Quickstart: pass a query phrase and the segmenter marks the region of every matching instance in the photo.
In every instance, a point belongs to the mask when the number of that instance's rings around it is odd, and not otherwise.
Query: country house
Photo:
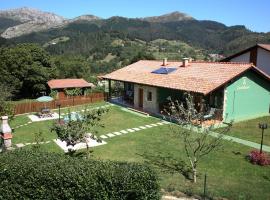
[[[219,120],[228,121],[233,120],[238,121],[263,116],[269,114],[270,94],[270,82],[269,76],[249,63],[213,62],[193,62],[186,58],[181,62],[169,62],[165,59],[162,61],[156,61],[142,60],[101,77],[108,81],[108,86],[109,98],[112,100],[117,100],[128,106],[151,113],[160,113],[166,106],[169,96],[174,100],[183,100],[183,96],[184,92],[190,92],[194,97],[195,103],[199,106],[203,100],[210,110],[214,110],[213,116]],[[114,96],[113,91],[113,86],[122,84],[123,90],[118,96]]]

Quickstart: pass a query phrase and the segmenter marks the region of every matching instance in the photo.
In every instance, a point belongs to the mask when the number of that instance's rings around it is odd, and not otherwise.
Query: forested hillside
[[[92,21],[82,20],[76,20],[63,27],[40,32],[33,33],[19,37],[11,39],[10,42],[20,43],[21,42],[34,42],[44,44],[56,38],[63,36],[69,37],[71,39],[64,44],[57,44],[55,48],[58,52],[65,53],[71,53],[76,54],[85,53],[92,49],[96,45],[101,46],[104,44],[94,41],[97,37],[101,40],[105,38],[105,40],[109,37],[115,39],[115,37],[119,37],[119,39],[127,38],[131,40],[137,39],[148,42],[158,39],[177,40],[186,43],[192,47],[206,50],[210,53],[217,53],[227,55],[238,51],[256,43],[257,42],[266,43],[270,43],[270,33],[259,33],[250,31],[243,26],[236,26],[228,27],[221,23],[210,21],[189,20],[166,22],[163,23],[144,21],[140,19],[131,19],[120,17],[113,17],[105,20],[96,20]]]

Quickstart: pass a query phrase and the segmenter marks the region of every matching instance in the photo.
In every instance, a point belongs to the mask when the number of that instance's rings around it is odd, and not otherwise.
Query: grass
[[[176,161],[186,160],[183,147],[181,140],[170,135],[168,125],[155,128],[149,129],[132,134],[126,135],[119,137],[111,138],[106,146],[95,147],[93,155],[95,159],[105,159],[134,162],[142,162],[149,163],[157,170],[160,177],[160,181],[161,187],[168,191],[179,190],[187,193],[198,194],[202,194],[203,190],[203,176],[206,171],[208,178],[208,192],[213,196],[225,197],[231,199],[270,199],[270,194],[269,190],[270,184],[270,167],[261,167],[250,164],[245,158],[250,150],[250,148],[237,144],[228,142],[224,142],[224,150],[211,154],[204,158],[199,166],[199,175],[197,184],[193,184],[182,175],[177,168],[182,165]],[[239,152],[237,154],[233,152]]]
[[[103,119],[102,119],[101,123],[105,125],[105,127],[100,127],[96,128],[98,135],[106,134],[111,132],[118,131],[129,128],[134,128],[143,125],[157,122],[160,120],[152,117],[141,117],[136,115],[129,112],[124,111],[121,107],[115,106],[111,106],[108,113],[104,115]],[[52,133],[50,130],[54,122],[53,120],[47,120],[49,121],[34,122],[26,126],[20,127],[16,129],[13,135],[13,143],[22,143],[35,142],[35,134],[39,132],[43,133],[44,140],[51,140],[57,138],[56,134]],[[103,102],[92,104],[86,105],[73,107],[69,108],[65,108],[61,109],[61,113],[68,113],[68,111],[79,111],[87,108],[91,109],[102,106],[107,104]],[[19,125],[24,124],[30,121],[27,115],[16,116],[10,123],[11,127],[15,127]]]
[[[263,117],[251,120],[241,122],[237,123],[234,124],[229,134],[232,136],[258,143],[260,144],[261,142],[261,137],[262,133],[261,129],[258,128],[258,124],[261,123],[267,123],[269,127],[269,128],[264,131],[264,144],[270,146],[270,118],[268,115],[267,117]]]
[[[227,141],[224,141],[224,147],[222,151],[215,152],[205,157],[199,164],[199,175],[197,184],[192,184],[190,180],[187,180],[179,168],[182,164],[178,161],[186,160],[182,140],[170,134],[170,129],[168,125],[160,126],[107,139],[108,144],[93,148],[93,159],[125,161],[132,162],[140,162],[150,164],[158,173],[160,181],[161,187],[168,191],[174,191],[176,190],[191,194],[202,194],[203,190],[203,178],[205,171],[207,174],[207,190],[209,195],[213,197],[225,197],[229,199],[270,199],[270,167],[262,167],[250,164],[245,158],[251,149],[245,146]],[[150,117],[149,118],[141,117],[135,114],[122,110],[119,106],[114,106],[110,108],[109,113],[105,115],[102,121],[106,126],[103,128],[99,128],[99,134],[103,134],[128,128],[136,127],[160,121],[158,119]],[[47,121],[43,122],[37,122],[17,129],[14,134],[13,143],[30,142],[34,142],[35,132],[42,131],[46,140],[51,140],[57,137],[55,134],[50,132],[50,127],[53,121]],[[257,131],[256,123],[262,119],[239,123],[235,125],[230,134],[236,134],[239,130],[239,138],[245,132],[252,133]],[[41,145],[41,149],[45,151],[63,152],[52,142],[45,145]],[[27,121],[27,116],[18,116],[12,121],[12,125]],[[89,105],[92,107],[104,105],[104,103]],[[84,105],[72,109],[76,110],[83,109]],[[31,148],[30,146],[25,148]]]

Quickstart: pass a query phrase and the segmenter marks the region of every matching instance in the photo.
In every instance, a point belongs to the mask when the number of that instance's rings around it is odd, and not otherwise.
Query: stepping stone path
[[[117,136],[124,134],[131,133],[139,131],[146,129],[155,127],[160,126],[167,124],[169,124],[169,122],[163,121],[164,122],[160,122],[147,125],[141,126],[134,128],[127,129],[118,131],[118,132],[109,133],[104,135],[101,135],[100,138],[105,139]]]
[[[108,137],[104,135],[99,136],[103,139],[107,139]]]
[[[144,130],[146,129],[155,127],[160,126],[167,124],[169,124],[169,122],[164,121],[162,122],[154,123],[151,124],[128,129],[122,130],[116,132],[110,133],[103,135],[100,136],[100,138],[105,139],[111,138],[117,136],[119,136],[123,134],[133,133],[139,131]],[[36,145],[37,143],[35,142],[31,143],[19,143],[14,145],[18,148],[21,148],[30,145]],[[43,141],[45,142],[41,142],[38,144],[47,144],[51,142],[52,141]],[[29,123],[29,122],[25,125],[30,124],[33,122]],[[23,126],[26,124],[18,126],[19,127]]]
[[[20,148],[30,145],[35,145],[38,143],[34,142],[32,143],[19,143],[14,145],[18,148]],[[43,142],[39,142],[39,144],[47,144],[51,142],[52,141],[47,141]]]
[[[126,134],[129,132],[125,130],[123,130],[119,132],[122,132],[120,133]]]
[[[147,127],[143,126],[138,127],[141,129],[147,129]],[[161,125],[162,125],[162,124],[161,123]]]
[[[26,146],[22,143],[20,143],[15,145],[19,148]]]
[[[107,133],[109,134],[105,134],[109,137],[112,137],[117,136],[112,133]]]

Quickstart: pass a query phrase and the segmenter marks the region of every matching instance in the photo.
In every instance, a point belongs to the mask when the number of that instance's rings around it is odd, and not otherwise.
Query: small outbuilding
[[[83,79],[54,79],[47,82],[48,85],[51,90],[57,91],[56,97],[59,99],[63,99],[67,98],[66,90],[70,90],[78,88],[81,89],[81,95],[84,95],[86,89],[93,88],[94,86],[94,84],[88,82]]]

